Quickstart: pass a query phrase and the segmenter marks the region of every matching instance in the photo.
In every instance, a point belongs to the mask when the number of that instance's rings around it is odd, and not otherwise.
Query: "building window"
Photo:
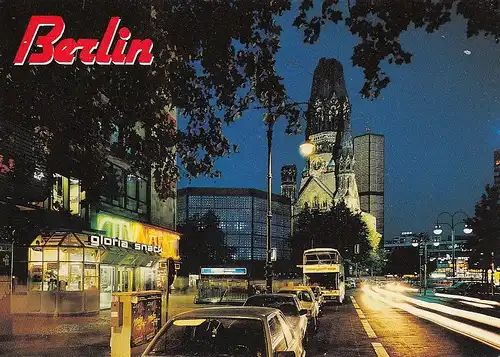
[[[125,170],[113,164],[109,163],[109,174],[105,196],[102,198],[109,204],[134,212],[141,214],[146,214],[148,205],[148,180],[126,172]]]
[[[80,180],[63,176],[59,174],[54,174],[53,179],[53,184],[51,194],[51,209],[57,211],[64,211],[62,210],[70,211],[71,214],[76,215],[80,214],[80,204],[83,192],[81,192]]]

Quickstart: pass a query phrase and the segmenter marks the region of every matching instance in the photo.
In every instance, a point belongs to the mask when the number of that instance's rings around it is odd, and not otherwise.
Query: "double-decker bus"
[[[317,248],[304,251],[302,268],[303,272],[303,284],[311,286],[320,286],[323,293],[324,303],[333,302],[343,303],[345,296],[345,281],[343,259],[338,250],[331,248]]]

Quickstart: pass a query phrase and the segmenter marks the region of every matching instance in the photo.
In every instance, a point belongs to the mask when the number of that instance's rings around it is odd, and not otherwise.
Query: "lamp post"
[[[273,273],[272,269],[271,232],[272,206],[272,141],[273,129],[276,118],[273,114],[269,114],[265,116],[265,121],[267,125],[267,161],[268,165],[267,172],[267,209],[266,232],[266,264],[265,268],[266,286],[266,293],[272,293],[272,283]]]
[[[438,241],[440,240],[435,238],[431,239],[426,235],[422,234],[420,234],[418,239],[414,239],[412,242],[412,246],[416,247],[423,246],[424,252],[424,287],[423,292],[424,290],[424,296],[426,295],[427,287],[427,264],[428,258],[427,260],[428,251],[427,247],[431,242],[434,247],[435,247],[439,246],[440,242]],[[421,259],[420,252],[419,253],[419,265],[420,274],[421,272],[421,264],[420,257]],[[422,280],[421,278],[420,281]]]
[[[442,212],[438,215],[436,220],[436,224],[433,231],[435,235],[439,235],[443,232],[442,225],[446,225],[446,226],[450,227],[451,231],[452,249],[452,277],[455,277],[456,273],[456,267],[455,246],[455,229],[458,224],[464,224],[463,232],[466,234],[472,233],[472,228],[466,223],[464,219],[460,220],[462,221],[455,222],[455,215],[460,214],[465,215],[468,219],[469,217],[465,212],[461,211],[457,211],[452,214],[448,212]],[[451,223],[447,222],[440,221],[440,217],[443,215],[448,215],[451,219]]]
[[[306,139],[304,143],[302,143],[299,147],[299,151],[302,156],[307,159],[313,154],[314,154],[316,148],[313,142],[308,139]],[[314,237],[315,236],[311,235],[311,249],[314,248]]]
[[[268,165],[267,172],[267,208],[266,231],[266,264],[265,268],[266,286],[266,293],[272,293],[272,283],[273,277],[272,258],[271,235],[272,205],[272,144],[274,124],[275,124],[277,119],[282,115],[286,115],[287,108],[293,107],[302,104],[309,104],[307,103],[298,103],[292,103],[284,106],[280,106],[277,111],[273,113],[270,108],[258,107],[255,109],[267,109],[267,112],[264,117],[264,121],[267,126],[267,161]]]

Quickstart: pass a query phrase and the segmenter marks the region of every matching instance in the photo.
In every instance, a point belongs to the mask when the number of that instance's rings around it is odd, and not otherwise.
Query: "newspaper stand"
[[[111,317],[111,338],[110,342],[111,350],[111,357],[130,357],[133,350],[150,342],[161,327],[162,303],[162,291],[153,291],[131,292],[114,293],[112,298]]]

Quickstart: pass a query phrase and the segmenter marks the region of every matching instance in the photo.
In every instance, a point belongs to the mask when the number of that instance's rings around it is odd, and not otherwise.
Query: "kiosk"
[[[28,256],[28,287],[26,312],[30,313],[60,315],[96,314],[102,309],[111,309],[112,294],[116,292],[128,293],[162,288],[157,278],[162,276],[163,263],[169,256],[178,259],[178,235],[171,233],[171,241],[166,242],[154,241],[155,245],[145,242],[129,241],[118,238],[112,238],[90,232],[55,231],[38,236],[30,246]],[[177,249],[164,249],[173,246],[173,240],[177,244]]]

